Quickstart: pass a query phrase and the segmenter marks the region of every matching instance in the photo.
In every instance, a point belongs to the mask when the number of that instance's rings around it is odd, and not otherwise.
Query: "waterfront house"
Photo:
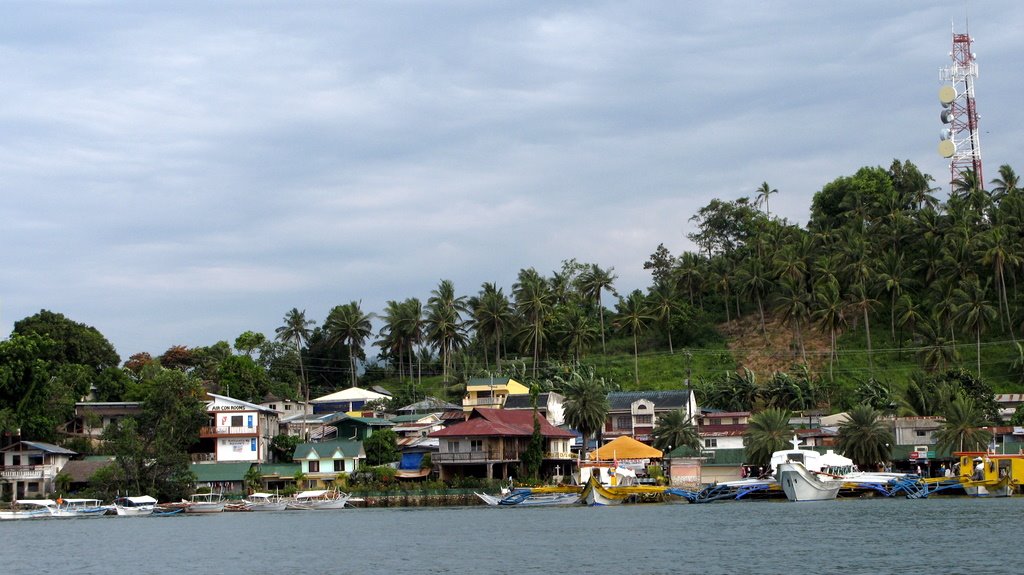
[[[0,449],[0,495],[8,499],[23,499],[38,498],[55,491],[54,479],[77,452],[48,443],[33,441],[18,441]]]
[[[229,463],[193,463],[190,468],[196,477],[195,488],[209,488],[212,493],[245,493],[244,478],[253,464],[249,462],[231,462]]]
[[[511,378],[470,378],[466,386],[466,392],[462,402],[463,411],[469,412],[476,408],[502,408],[507,398],[512,395],[528,395],[530,391],[529,387]]]
[[[76,493],[88,488],[94,474],[101,469],[113,464],[115,458],[111,456],[88,456],[81,460],[71,460],[62,468],[61,473],[66,474],[70,480],[69,485],[69,493]],[[65,492],[64,496],[68,496]]]
[[[696,423],[696,415],[700,413],[692,390],[623,392],[613,392],[608,394],[609,408],[602,435],[606,442],[621,436],[628,436],[645,443],[649,443],[653,440],[652,433],[658,416],[671,412],[682,410]]]
[[[366,403],[377,400],[390,398],[390,396],[379,392],[355,387],[351,387],[310,400],[314,414],[322,414],[340,412],[356,415],[362,415]]]
[[[261,491],[272,493],[282,491],[290,487],[295,487],[295,474],[301,470],[301,465],[293,462],[287,463],[277,463],[263,464],[259,466],[259,470],[261,478]]]
[[[701,443],[702,450],[710,452],[721,449],[744,449],[744,435],[747,429],[751,413],[747,411],[729,412],[707,409],[702,412],[699,418],[698,433]]]
[[[293,455],[293,460],[301,465],[300,469],[305,476],[305,485],[299,487],[310,489],[331,487],[340,475],[354,472],[366,457],[362,442],[345,439],[337,439],[318,443],[302,443],[297,446]]]
[[[127,417],[133,417],[141,414],[143,407],[143,402],[76,402],[75,407],[75,416],[67,430],[68,435],[75,437],[84,437],[95,445],[100,443],[102,435],[107,428]]]
[[[564,406],[564,396],[555,392],[538,393],[537,404],[538,412],[553,425],[557,427],[565,425]],[[510,395],[505,400],[504,409],[528,410],[533,411],[532,400],[530,394],[524,395]]]
[[[276,411],[262,406],[226,396],[210,393],[206,411],[209,416],[208,424],[200,429],[200,442],[193,450],[193,461],[222,463],[235,462],[263,463],[270,461],[270,445],[273,437],[279,433],[278,415]]]
[[[428,436],[439,439],[439,450],[432,458],[433,465],[438,469],[441,480],[446,480],[460,476],[468,476],[488,478],[504,478],[518,474],[519,464],[532,436],[534,424],[532,411],[477,408],[471,411],[467,420],[434,432]],[[544,439],[544,455],[541,470],[541,476],[568,474],[573,462],[573,456],[570,450],[570,442],[574,436],[571,432],[555,427],[544,418],[538,417],[541,433]]]

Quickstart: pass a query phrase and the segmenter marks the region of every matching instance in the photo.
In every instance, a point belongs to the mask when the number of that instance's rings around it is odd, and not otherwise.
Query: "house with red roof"
[[[432,463],[438,470],[442,480],[466,476],[493,479],[520,475],[519,464],[533,435],[534,419],[532,410],[508,410],[489,408],[475,408],[466,420],[429,434],[439,441],[438,452],[432,456]],[[573,456],[570,450],[570,443],[574,437],[572,433],[554,426],[542,416],[538,416],[545,451],[540,473],[542,477],[570,474]]]

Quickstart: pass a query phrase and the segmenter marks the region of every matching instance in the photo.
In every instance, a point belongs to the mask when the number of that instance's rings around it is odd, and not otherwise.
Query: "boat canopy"
[[[312,491],[303,491],[295,495],[295,499],[314,498],[321,497],[330,492],[326,490],[314,490]]]
[[[131,503],[134,505],[143,505],[156,504],[157,500],[153,497],[146,495],[141,496],[127,497],[122,498],[123,500]]]

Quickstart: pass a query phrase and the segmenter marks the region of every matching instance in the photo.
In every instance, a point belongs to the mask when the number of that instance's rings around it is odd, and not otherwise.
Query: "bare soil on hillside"
[[[776,372],[791,372],[794,364],[803,363],[793,330],[770,316],[766,316],[765,330],[767,334],[767,338],[762,334],[759,315],[755,313],[745,315],[740,319],[718,325],[719,331],[726,337],[727,345],[740,370],[745,367],[753,372],[760,378],[769,377]],[[805,329],[803,333],[804,344],[807,355],[807,363],[812,371],[827,370],[828,358],[830,347],[828,335],[819,333],[816,329]]]

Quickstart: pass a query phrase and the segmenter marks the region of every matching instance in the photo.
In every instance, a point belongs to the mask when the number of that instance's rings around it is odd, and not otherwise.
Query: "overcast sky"
[[[452,279],[459,294],[475,294],[486,280],[509,290],[519,269],[533,267],[547,275],[568,258],[614,268],[620,292],[650,285],[643,263],[661,242],[675,254],[689,248],[690,217],[713,198],[737,199],[766,181],[779,191],[769,204],[773,213],[805,224],[812,195],[826,183],[862,168],[908,158],[948,190],[948,168],[936,151],[939,131],[938,70],[949,63],[952,27],[964,32],[968,7],[980,72],[976,86],[986,181],[1005,163],[1024,173],[1021,97],[1024,12],[1019,0],[976,2],[596,2],[370,1],[364,2],[110,2],[4,1],[0,41],[0,338],[20,319],[47,308],[100,329],[124,359],[138,351],[159,354],[172,345],[205,346],[252,329],[272,336],[287,311],[297,306],[320,325],[331,306],[361,299],[364,311],[380,312],[388,299],[427,298],[442,278]]]

